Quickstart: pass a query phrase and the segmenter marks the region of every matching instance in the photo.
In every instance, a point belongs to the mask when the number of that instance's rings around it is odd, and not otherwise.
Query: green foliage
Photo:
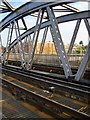
[[[77,48],[76,53],[79,54],[80,54],[80,50],[81,52],[80,48]]]

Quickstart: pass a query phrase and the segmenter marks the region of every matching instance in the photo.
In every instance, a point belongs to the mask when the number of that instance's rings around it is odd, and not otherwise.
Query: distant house
[[[48,41],[46,42],[45,42],[42,54],[56,54],[56,52],[55,47],[53,42]],[[29,53],[30,51],[30,49],[31,45],[30,47],[30,42],[27,41],[23,43],[23,49],[25,53]],[[75,44],[72,50],[72,54],[77,54],[77,51],[79,47],[80,49],[80,45]],[[37,42],[37,46],[35,52],[35,54],[39,54],[40,50],[41,42]],[[66,54],[69,48],[69,44],[66,44],[65,46]],[[16,50],[18,54],[20,51],[18,45],[16,45]],[[13,53],[16,51],[12,50]]]

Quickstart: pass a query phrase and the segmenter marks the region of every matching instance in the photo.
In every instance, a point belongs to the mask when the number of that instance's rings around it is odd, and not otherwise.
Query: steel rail
[[[36,77],[32,75],[31,76],[26,74],[23,74],[21,71],[21,73],[17,71],[15,71],[12,69],[8,70],[10,69],[4,69],[4,74],[6,71],[6,74],[16,78],[17,79],[18,79],[27,83],[32,84],[36,86],[41,87],[45,89],[49,89],[50,87],[54,87],[56,92],[60,92],[59,93],[62,91],[65,91],[73,95],[78,96],[78,98],[81,98],[85,100],[83,101],[87,103],[88,102],[89,102],[90,91],[86,91],[79,88],[75,88],[68,85],[60,84],[59,84],[54,81],[53,82],[49,80],[46,79],[45,81],[45,79]],[[2,68],[0,68],[1,70],[2,72]]]
[[[23,5],[14,11],[3,19],[0,23],[0,32],[3,30],[12,22],[26,16],[27,15],[37,11],[40,9],[44,9],[49,6],[51,7],[61,4],[66,3],[66,0],[64,0],[60,1],[62,0],[55,2],[47,2],[49,3],[45,2],[29,2]],[[89,10],[87,14],[87,11],[86,13],[82,12],[77,14],[77,13],[74,15],[70,17],[69,15],[68,18],[69,19],[71,19],[68,21],[82,18],[86,18],[90,17],[90,12]],[[67,0],[67,4],[68,2],[70,0]],[[65,19],[67,18],[64,18],[65,22],[66,20]],[[83,15],[81,14],[83,13]]]
[[[21,86],[16,84],[16,83],[11,82],[5,79],[1,78],[0,79],[2,79],[3,83],[3,85],[7,85],[10,86],[6,88],[11,92],[12,92],[11,89],[15,89],[14,90],[16,89],[18,95],[22,94],[21,93],[25,95],[27,100],[29,100],[29,96],[33,101],[34,102],[35,102],[41,106],[41,108],[44,107],[42,108],[47,107],[48,109],[48,106],[50,110],[55,112],[54,115],[56,112],[57,116],[59,116],[58,112],[60,111],[64,111],[65,112],[73,117],[78,118],[84,118],[85,119],[86,118],[88,120],[90,117],[90,116],[84,113],[78,111],[74,109],[59,103],[55,101],[49,99],[38,94],[36,94],[36,93],[29,90]]]
[[[90,91],[90,87],[85,85],[79,84],[81,83],[77,84],[72,82],[69,82],[65,79],[67,78],[56,78],[58,77],[54,78],[53,77],[53,76],[42,73],[34,71],[29,71],[25,70],[23,71],[22,69],[9,66],[2,66],[2,71],[5,67],[5,69],[13,70],[17,72],[19,72],[26,75],[33,76],[34,77],[43,79],[53,82],[60,84],[66,85],[67,87],[67,85],[74,88],[81,89],[85,91]],[[38,67],[39,67],[39,66],[38,65]],[[62,79],[64,80],[61,80]]]
[[[40,63],[34,63],[33,66],[34,71],[35,70],[39,70],[44,72],[55,73],[58,75],[59,74],[64,75],[64,71],[61,64],[61,66],[55,65],[57,66],[51,65],[47,65],[42,63],[38,64]],[[90,78],[89,76],[90,72],[90,68],[87,68],[84,75],[85,80],[83,79],[79,80],[81,81],[76,81],[72,78],[71,77],[71,82],[73,79],[73,82],[82,84],[83,85],[90,86],[89,78]],[[14,68],[15,66],[21,68],[21,62],[20,61],[8,60],[8,65],[10,65],[8,66],[13,65]],[[78,68],[73,66],[71,67],[73,74],[76,74]],[[38,55],[35,55],[35,57],[38,57]],[[71,56],[72,58],[72,55]]]
[[[62,67],[61,65],[61,67],[50,65],[41,64],[40,62],[40,64],[36,64],[34,63],[32,67],[33,70],[42,71],[47,73],[47,72],[51,74],[52,73],[53,75],[53,73],[58,75],[61,74],[59,75],[64,75],[64,71]],[[90,86],[89,77],[90,79],[89,75],[90,73],[90,69],[88,68],[85,73],[83,79],[79,80],[81,81],[76,81],[72,78],[70,78],[67,80],[66,78],[62,80],[68,81],[69,82],[70,81],[76,84],[85,85],[83,86],[87,85],[85,86]],[[8,60],[8,61],[9,68],[11,66],[16,68],[20,68],[21,70],[21,62],[20,61],[16,61]],[[77,70],[76,66],[74,69],[74,67],[70,68],[72,69],[73,74],[76,74]],[[59,78],[57,75],[57,80],[58,78],[62,79],[63,78],[59,76]],[[55,79],[54,75],[53,78]],[[48,76],[48,74],[45,75]],[[51,76],[52,78],[52,75]]]

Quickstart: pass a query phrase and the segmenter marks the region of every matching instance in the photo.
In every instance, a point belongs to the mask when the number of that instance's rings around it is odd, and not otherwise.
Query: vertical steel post
[[[11,27],[10,29],[11,25],[11,23],[9,29],[8,34],[6,47],[6,51],[3,55],[4,59],[3,63],[4,62],[5,65],[6,63],[6,58],[8,50],[8,41],[10,37],[10,31]]]
[[[88,47],[84,56],[79,67],[77,72],[75,76],[75,80],[79,81],[83,76],[86,68],[89,60],[90,60],[90,51],[89,53],[90,45],[90,39],[89,42]],[[89,39],[90,37],[90,28],[89,21],[86,19],[84,19],[85,24],[89,35]],[[80,10],[76,9],[78,10],[74,9],[70,6],[69,9],[73,10],[75,12],[80,12]],[[67,7],[68,9],[68,4]]]
[[[26,31],[27,29],[27,28],[24,18],[22,18],[22,22],[25,28]]]
[[[23,66],[21,67],[25,68],[26,63],[24,50],[22,40],[21,39],[19,26],[18,21],[16,22],[17,26],[17,30],[19,37],[18,35],[19,38],[21,49],[23,62]]]
[[[85,24],[89,35],[89,40],[88,47],[84,56],[79,67],[77,72],[75,76],[75,80],[79,81],[83,76],[85,72],[85,70],[90,59],[90,25],[87,19],[84,19]]]
[[[8,46],[8,50],[7,57],[7,62],[9,57],[10,51],[10,49],[9,49],[11,42],[13,30],[14,24],[12,23],[11,29],[10,42]]]
[[[18,54],[15,44],[13,48],[14,52],[14,59],[17,60],[18,60],[17,57],[17,52]]]
[[[43,34],[42,42],[41,42],[39,54],[42,54],[45,42],[47,36],[48,28],[49,27],[46,27]]]
[[[30,48],[29,52],[32,51],[33,47],[33,41],[31,40],[31,36],[29,34],[28,37]]]
[[[79,81],[83,76],[85,72],[85,70],[89,60],[90,60],[90,39],[89,42],[87,50],[82,60],[77,72],[75,76],[75,80]]]
[[[90,24],[88,20],[86,19],[84,19],[85,24],[89,35],[90,37]]]
[[[19,39],[20,34],[18,32],[17,27],[18,23],[17,25],[16,21],[14,21],[15,29],[16,35],[18,46],[19,51],[19,55],[21,62],[22,67],[24,67],[24,63],[23,65],[24,61],[22,53],[21,45],[20,38]]]
[[[57,47],[55,40],[54,34],[51,26],[50,25],[50,29],[53,41],[55,48],[57,56],[58,56],[60,55],[57,53],[57,49],[56,45]],[[61,67],[61,62],[60,57],[58,57],[59,63]]]
[[[32,42],[33,40],[33,47],[30,52],[29,56],[29,60],[27,65],[27,69],[31,69],[32,67],[34,55],[36,47],[39,34],[40,30],[41,23],[43,18],[44,10],[41,10],[40,8],[39,13],[37,19],[37,20],[34,32],[33,38]],[[30,66],[29,67],[29,65],[30,65]]]
[[[65,73],[65,77],[67,78],[72,75],[72,73],[68,60],[65,50],[63,42],[61,36],[58,26],[54,13],[52,9],[49,8],[51,7],[47,7],[47,12],[49,17],[49,21],[50,20],[53,33],[54,42],[56,47],[56,51],[58,55],[60,63],[61,62],[62,62],[64,71]]]
[[[72,51],[75,41],[79,28],[81,21],[81,19],[77,21],[75,29],[73,34],[69,48],[67,53],[70,54],[72,53]]]
[[[3,55],[2,57],[3,48],[2,44],[1,33],[0,34],[0,47],[1,51],[0,55],[1,63],[3,63]]]
[[[40,47],[39,56],[36,57],[35,61],[37,61],[38,60],[40,55],[41,55],[43,51],[46,38],[47,37],[48,27],[46,27],[44,31],[43,36]]]
[[[4,64],[7,64],[10,52],[9,47],[11,43],[12,36],[13,30],[13,23],[11,23],[10,26],[8,33],[7,42],[5,55],[4,53]]]

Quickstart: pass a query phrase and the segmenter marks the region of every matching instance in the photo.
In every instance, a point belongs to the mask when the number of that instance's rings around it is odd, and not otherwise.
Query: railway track
[[[46,111],[53,115],[56,118],[67,118],[71,119],[72,118],[76,118],[80,119],[83,118],[88,120],[90,117],[89,115],[80,111],[80,107],[79,110],[74,109],[76,108],[72,108],[70,107],[65,105],[58,102],[43,95],[42,96],[40,92],[40,95],[38,92],[30,90],[29,88],[25,86],[23,87],[24,86],[18,83],[21,81],[17,82],[15,80],[15,82],[12,80],[8,80],[8,76],[6,80],[5,78],[0,78],[0,80],[2,79],[3,86],[18,98],[21,98],[19,99],[24,98],[22,99],[28,102],[32,102],[35,105],[39,107],[41,110]]]
[[[27,103],[20,100],[17,100],[8,90],[7,92],[7,88],[6,90],[3,84],[2,89],[2,91],[1,90],[0,93],[2,92],[2,99],[0,102],[2,105],[2,113],[0,113],[0,118],[2,115],[2,118],[7,120],[14,119],[25,119],[23,118],[29,119],[34,118],[42,120],[45,118],[53,118],[51,119],[53,120],[53,119],[54,118],[49,115],[43,112],[42,112],[38,109],[32,105]]]
[[[55,66],[42,64],[33,64],[33,65],[32,69],[37,70],[44,71],[45,72],[56,73],[57,74],[64,75],[64,71],[62,67]],[[21,66],[21,62],[19,61],[15,62],[17,61],[8,60],[8,63],[9,65],[18,66],[20,67]],[[90,73],[90,69],[87,69],[85,73],[83,78],[86,79],[90,80],[88,79],[90,79],[90,75],[89,75]],[[76,74],[77,70],[77,67],[73,67],[72,70],[73,74]],[[85,85],[86,81],[80,81],[81,82],[83,83],[84,82]],[[74,82],[78,82],[79,81],[74,81]],[[89,81],[86,83],[89,83],[90,85]]]
[[[44,71],[52,73],[55,73],[61,75],[59,74],[64,75],[64,72],[63,67],[54,66],[54,64],[52,67],[52,65],[38,64],[33,64],[33,69],[36,70],[34,69]],[[83,78],[83,79],[88,80],[90,79],[90,74],[89,76],[90,72],[90,69],[88,68],[85,72]],[[76,73],[78,69],[77,67],[73,67],[71,68],[74,75],[75,73],[76,75]],[[80,82],[84,83],[86,82],[81,80]],[[76,82],[76,81],[75,80],[75,82]]]
[[[43,89],[50,90],[54,91],[55,93],[62,94],[64,96],[66,96],[72,99],[74,99],[85,102],[86,103],[90,103],[90,87],[88,86],[83,85],[79,84],[74,84],[76,83],[69,82],[62,80],[61,81],[59,77],[58,80],[56,77],[56,79],[50,76],[47,77],[46,74],[42,73],[40,73],[32,71],[22,71],[22,70],[18,68],[14,68],[9,66],[3,66],[1,69],[3,72],[4,73],[11,76],[16,78],[20,80],[29,84],[31,84],[35,86],[39,86],[38,87]]]
[[[55,80],[55,76],[54,78],[46,74],[45,75],[42,71],[41,73],[36,71],[24,71],[19,68],[15,68],[10,66],[2,66],[4,67],[0,68],[3,72],[5,74],[13,77],[17,79],[21,82],[22,82],[33,85],[44,90],[52,92],[55,94],[58,94],[71,99],[74,100],[82,102],[88,104],[88,107],[90,102],[89,103],[90,96],[89,98],[90,94],[90,90],[89,86],[84,85],[82,84],[78,84],[66,81],[62,80],[64,79],[60,80],[60,78],[58,79],[57,80],[58,76]],[[41,92],[40,95],[41,96],[42,96]],[[71,109],[73,108],[71,107],[70,107]],[[52,89],[53,88],[55,89]]]
[[[62,77],[62,78],[58,76],[52,76],[49,74],[44,72],[36,71],[30,70],[32,71],[25,71],[24,69],[24,71],[18,68],[10,67],[9,65],[9,69],[8,68],[8,66],[4,67],[1,69],[4,70],[6,69],[11,70],[13,71],[13,70],[17,72],[17,71],[23,74],[35,77],[47,80],[53,82],[60,84],[66,85],[67,87],[67,85],[74,88],[81,89],[86,91],[90,91],[90,88],[88,84],[85,84],[87,85],[80,83],[81,84],[77,84],[72,81],[73,82],[68,82],[68,80]]]
[[[37,86],[40,88],[48,90],[51,90],[55,92],[55,93],[62,94],[64,96],[66,96],[72,99],[84,102],[89,104],[90,103],[89,99],[90,93],[90,88],[87,86],[82,85],[74,84],[70,82],[62,81],[61,79],[61,83],[59,78],[58,82],[60,83],[57,83],[57,79],[55,80],[56,79],[52,80],[52,79],[42,75],[42,74],[38,76],[37,73],[32,74],[32,71],[31,74],[21,70],[18,68],[7,67],[9,66],[2,68],[3,72],[4,73],[13,77],[17,78],[17,79],[32,85]],[[52,89],[53,87],[53,90]]]

